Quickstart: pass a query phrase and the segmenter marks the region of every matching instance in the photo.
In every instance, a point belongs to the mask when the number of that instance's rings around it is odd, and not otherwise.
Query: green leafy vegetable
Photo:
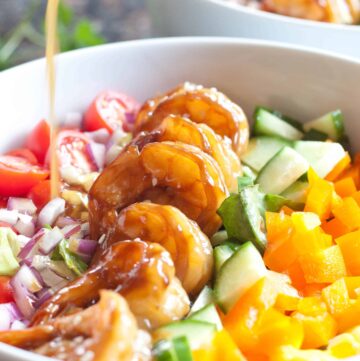
[[[58,244],[51,257],[52,260],[64,260],[68,268],[73,271],[79,276],[84,273],[87,269],[87,264],[83,261],[82,261],[80,257],[73,253],[69,250],[69,244],[68,240],[64,239]]]
[[[0,230],[0,275],[5,276],[10,276],[14,275],[19,267],[19,264],[16,258],[16,256],[20,250],[20,246],[17,240],[17,236],[10,228],[6,227],[1,227]]]

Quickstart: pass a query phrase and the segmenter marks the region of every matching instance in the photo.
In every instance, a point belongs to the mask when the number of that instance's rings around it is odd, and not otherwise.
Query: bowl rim
[[[198,45],[199,46],[229,46],[234,47],[241,46],[265,48],[272,49],[276,51],[281,51],[285,50],[297,53],[311,54],[317,56],[345,62],[360,66],[360,59],[351,56],[338,53],[334,51],[321,49],[303,45],[286,43],[278,41],[230,37],[222,36],[181,36],[177,37],[159,37],[108,43],[69,51],[55,55],[56,62],[79,56],[90,56],[94,53],[105,50],[106,51],[130,48],[160,46],[180,46],[178,47]],[[2,71],[0,71],[0,79],[4,76],[10,76],[18,71],[22,71],[29,67],[45,65],[45,57],[42,57],[23,63]],[[199,0],[219,3],[223,0]]]
[[[244,5],[226,1],[222,0],[200,0],[198,1],[211,3],[217,6],[231,9],[237,12],[243,12],[252,15],[261,16],[270,20],[280,21],[284,23],[290,24],[301,25],[305,27],[316,28],[331,29],[340,31],[353,32],[360,32],[360,24],[356,25],[331,23],[299,18],[274,13],[259,9],[248,7]]]

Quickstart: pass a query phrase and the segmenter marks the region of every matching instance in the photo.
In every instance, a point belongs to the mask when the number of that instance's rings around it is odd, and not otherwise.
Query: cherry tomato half
[[[33,187],[31,189],[28,195],[28,198],[32,199],[32,200],[38,209],[39,210],[43,208],[50,200],[51,194],[50,180],[45,180],[40,182]]]
[[[6,303],[14,301],[12,290],[12,288],[10,284],[10,277],[2,276],[0,276],[0,303]]]
[[[32,187],[49,176],[49,171],[36,165],[31,164],[28,160],[23,158],[9,155],[2,155],[0,158],[0,196],[23,196],[27,194]]]
[[[136,100],[127,95],[121,93],[110,91],[105,91],[97,96],[91,104],[84,116],[84,126],[86,131],[94,131],[105,127],[109,132],[113,132],[115,129],[124,128],[124,130],[129,131],[129,126],[128,122],[129,118],[133,118],[139,109],[139,105]]]
[[[57,150],[59,162],[59,167],[68,166],[72,166],[81,169],[83,172],[88,173],[97,170],[97,166],[92,160],[88,151],[87,147],[91,140],[85,134],[75,130],[63,130],[59,132],[57,139]]]
[[[34,165],[38,165],[39,163],[36,157],[33,152],[26,148],[20,148],[9,151],[5,154],[23,158],[27,160],[32,164]]]
[[[30,133],[27,138],[25,143],[26,147],[32,151],[35,155],[40,163],[43,164],[50,145],[50,126],[45,120],[41,120]]]

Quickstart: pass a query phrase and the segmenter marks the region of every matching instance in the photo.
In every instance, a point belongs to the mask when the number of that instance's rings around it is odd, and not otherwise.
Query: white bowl
[[[341,108],[345,113],[347,131],[355,148],[360,149],[355,140],[360,138],[360,129],[358,100],[360,96],[360,62],[325,54],[272,43],[231,39],[207,38],[180,38],[139,41],[102,46],[68,53],[60,56],[58,60],[57,87],[57,113],[60,118],[69,111],[83,111],[98,92],[105,89],[114,89],[121,90],[132,95],[141,101],[158,93],[169,89],[181,82],[188,80],[209,86],[216,86],[240,104],[250,118],[255,106],[259,104],[270,106],[301,120],[308,120],[332,109]],[[40,60],[0,73],[0,150],[4,151],[21,142],[24,136],[37,121],[47,115],[47,101],[45,67],[45,60]],[[40,361],[46,359],[24,351],[0,344],[0,361]]]
[[[354,57],[360,58],[360,26],[342,25],[318,22],[293,18],[250,8],[240,5],[225,2],[221,0],[148,0],[149,7],[153,22],[155,36],[229,36],[278,41],[323,49]]]

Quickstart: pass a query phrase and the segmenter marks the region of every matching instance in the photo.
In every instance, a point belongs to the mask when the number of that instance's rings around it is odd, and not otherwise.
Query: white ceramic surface
[[[272,43],[231,39],[207,38],[180,38],[140,41],[102,46],[73,52],[62,55],[58,58],[57,113],[60,118],[69,111],[84,110],[97,92],[106,89],[121,90],[134,96],[141,101],[187,80],[219,88],[240,104],[250,117],[255,105],[260,104],[270,106],[301,120],[308,120],[332,109],[341,108],[345,113],[347,131],[355,148],[360,149],[355,139],[360,139],[359,105],[360,93],[360,62]],[[4,151],[13,145],[19,144],[24,136],[35,123],[47,114],[47,101],[44,60],[40,60],[0,73],[0,151]],[[43,361],[42,357],[0,344],[0,361]]]
[[[147,0],[152,17],[155,36],[229,36],[278,41],[312,47],[337,52],[341,54],[360,58],[360,26],[355,26],[331,24],[298,19],[266,12],[231,3],[227,3],[221,0]]]

